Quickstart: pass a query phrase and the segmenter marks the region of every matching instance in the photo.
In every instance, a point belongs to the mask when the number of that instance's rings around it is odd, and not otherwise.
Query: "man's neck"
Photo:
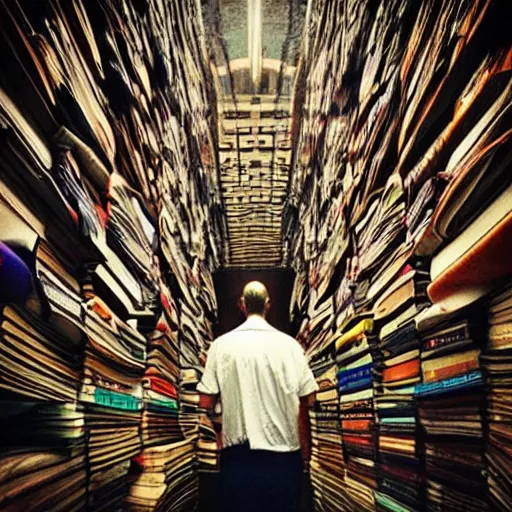
[[[266,320],[264,315],[258,314],[249,314],[248,316],[247,314],[246,320],[257,319]]]

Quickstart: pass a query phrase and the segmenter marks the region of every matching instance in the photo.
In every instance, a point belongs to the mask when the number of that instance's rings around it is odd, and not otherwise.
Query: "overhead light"
[[[261,0],[248,0],[248,47],[250,70],[253,87],[254,92],[258,92],[260,87],[262,68],[262,5]]]

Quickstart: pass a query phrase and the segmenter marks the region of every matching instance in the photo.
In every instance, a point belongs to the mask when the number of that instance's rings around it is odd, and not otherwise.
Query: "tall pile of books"
[[[179,423],[178,404],[179,378],[179,318],[176,305],[169,290],[165,284],[161,282],[160,300],[162,305],[162,312],[155,327],[148,340],[148,355],[146,361],[146,369],[142,381],[144,404],[144,408],[142,420],[142,431],[143,447],[166,444],[183,439]]]
[[[130,488],[130,493],[127,499],[126,507],[130,510],[138,511],[167,510],[177,512],[184,510],[193,510],[197,499],[198,487],[198,481],[195,469],[195,440],[191,438],[186,438],[181,441],[146,448],[136,462],[141,466],[142,471]]]
[[[76,401],[81,378],[84,343],[79,276],[80,257],[90,253],[74,229],[70,211],[59,209],[64,202],[57,203],[53,210],[51,201],[59,194],[55,185],[39,199],[30,193],[35,191],[21,178],[32,176],[40,170],[45,173],[52,165],[52,158],[47,148],[9,97],[2,90],[0,106],[4,134],[11,133],[10,142],[3,145],[0,154],[1,175],[0,184],[0,214],[2,219],[0,231],[0,395],[1,422],[0,463],[3,469],[0,479],[0,507],[10,511],[30,508],[61,510],[81,510],[86,506],[87,476],[84,410]],[[68,234],[66,238],[53,237],[62,230]]]
[[[485,351],[481,359],[487,378],[488,397],[487,406],[488,432],[486,451],[489,505],[491,510],[505,511],[509,506],[511,491],[511,484],[510,480],[512,461],[510,424],[511,420],[510,404],[512,399],[510,375],[511,343],[511,322],[512,288],[509,282],[491,298],[488,308],[488,343]]]
[[[198,375],[211,337],[209,325],[215,318],[216,304],[211,292],[196,292],[211,281],[210,272],[222,263],[222,246],[226,232],[218,183],[213,128],[208,114],[212,92],[199,4],[150,0],[146,2],[57,1],[0,3],[0,39],[5,50],[0,57],[0,124],[4,142],[0,150],[0,300],[1,318],[0,347],[1,452],[0,507],[9,510],[120,510],[128,504],[145,509],[192,509],[197,499],[196,437],[185,437],[180,420],[180,371],[192,352]],[[167,485],[160,498],[137,485],[143,464],[146,485]],[[188,281],[198,279],[193,296]],[[184,337],[182,325],[191,328]]]
[[[335,344],[336,355],[338,392],[340,397],[340,419],[344,453],[347,466],[345,481],[347,491],[354,501],[359,504],[362,510],[372,510],[374,501],[373,490],[376,486],[376,478],[375,455],[376,451],[375,437],[374,394],[373,384],[374,358],[376,340],[373,334],[374,322],[372,318],[364,318],[336,339]]]
[[[324,351],[335,353],[338,367],[339,415],[346,472],[336,476],[349,503],[346,509],[391,510],[507,510],[510,495],[507,419],[506,289],[499,288],[512,274],[512,265],[505,255],[512,240],[510,121],[512,78],[503,4],[486,2],[358,2],[354,0],[317,1],[310,2],[294,98],[290,192],[283,219],[284,252],[297,273],[292,310],[313,368]],[[321,483],[332,477],[315,459],[313,479],[318,510],[328,509],[332,490]],[[315,331],[312,320],[328,302],[327,324],[337,330],[335,339]],[[369,354],[359,357],[353,333],[371,319],[373,327],[367,337]],[[330,364],[324,360],[322,370],[327,371]]]
[[[312,368],[317,378],[319,389],[315,406],[310,412],[311,442],[310,475],[313,488],[313,497],[319,510],[333,511],[347,510],[349,505],[344,485],[346,466],[343,454],[341,432],[339,422],[339,402],[337,388],[336,367],[330,354],[325,354],[322,361],[318,359],[312,363]],[[330,369],[323,371],[327,363],[329,363]]]
[[[374,305],[374,320],[379,323],[378,368],[375,374],[375,407],[378,425],[378,492],[376,496],[377,501],[385,500],[415,509],[420,508],[423,501],[423,484],[420,456],[423,446],[418,442],[419,434],[419,426],[417,422],[417,406],[414,395],[415,387],[421,380],[420,369],[420,342],[414,320],[414,316],[430,304],[425,292],[430,276],[419,261],[411,261],[403,267],[394,283],[380,295]]]
[[[98,510],[120,509],[128,487],[127,476],[131,459],[141,451],[140,425],[142,417],[142,394],[141,381],[144,370],[146,340],[141,334],[117,318],[99,298],[95,297],[85,303],[85,325],[87,336],[82,384],[79,399],[86,407],[85,418],[88,441],[89,495],[89,507]]]
[[[479,361],[483,336],[484,315],[478,316],[478,310],[469,314],[465,311],[453,316],[440,315],[430,322],[418,315],[416,321],[421,338],[421,368],[422,384],[416,385],[415,396],[418,403],[419,420],[425,435],[424,446],[426,489],[426,501],[432,509],[483,510],[487,509],[483,425],[482,413],[484,409],[484,383]],[[423,316],[428,317],[428,309]]]
[[[0,507],[9,511],[32,506],[40,509],[65,510],[82,510],[86,505],[86,490],[87,480],[85,450],[84,412],[76,400],[80,374],[81,346],[53,328],[48,320],[35,315],[23,307],[10,304],[1,306],[0,367],[1,425],[0,460],[3,470],[0,480]]]

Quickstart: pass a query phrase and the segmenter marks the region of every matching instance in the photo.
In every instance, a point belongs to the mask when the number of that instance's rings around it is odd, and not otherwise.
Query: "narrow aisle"
[[[0,0],[0,363],[0,512],[228,512],[233,503],[267,504],[261,512],[299,512],[512,512],[512,182],[512,89],[511,4],[501,0]],[[244,323],[251,345],[227,349],[217,338]],[[229,360],[236,374],[225,378],[222,392],[213,366]]]

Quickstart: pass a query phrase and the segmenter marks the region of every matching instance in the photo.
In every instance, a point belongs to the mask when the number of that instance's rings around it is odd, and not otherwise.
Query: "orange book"
[[[480,350],[475,349],[463,353],[450,355],[422,362],[422,367],[423,379],[424,383],[434,382],[457,376],[479,368],[479,362]]]
[[[342,428],[345,430],[359,430],[368,431],[372,420],[342,420]]]
[[[382,376],[383,382],[391,382],[400,380],[409,379],[418,375],[420,370],[420,363],[419,359],[414,359],[385,369],[384,368]]]

